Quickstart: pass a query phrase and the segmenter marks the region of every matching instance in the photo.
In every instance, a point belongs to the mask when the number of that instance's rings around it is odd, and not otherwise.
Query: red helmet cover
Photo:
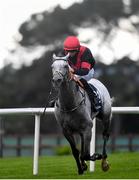
[[[65,39],[64,44],[64,50],[78,50],[80,46],[80,43],[77,37],[75,36],[69,36]]]

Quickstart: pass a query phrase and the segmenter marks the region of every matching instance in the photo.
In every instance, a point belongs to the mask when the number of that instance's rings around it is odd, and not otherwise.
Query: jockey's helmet
[[[79,40],[78,39],[76,36],[69,36],[65,39],[64,44],[64,50],[69,51],[75,51],[73,50],[78,51],[79,50],[80,44]]]

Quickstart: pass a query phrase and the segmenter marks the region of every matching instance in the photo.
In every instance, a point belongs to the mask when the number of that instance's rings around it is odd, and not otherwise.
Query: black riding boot
[[[93,90],[94,87],[92,85],[92,89],[90,86],[86,80],[82,78],[80,80],[84,86],[84,88],[86,91],[90,99],[92,108],[96,111],[99,111],[101,108],[101,101],[98,97],[95,90]]]

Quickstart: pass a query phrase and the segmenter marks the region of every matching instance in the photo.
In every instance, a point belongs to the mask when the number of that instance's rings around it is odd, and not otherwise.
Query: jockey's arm
[[[81,58],[81,67],[78,69],[74,69],[74,74],[81,76],[85,76],[88,75],[89,71],[94,68],[95,64],[95,60],[90,50],[89,51],[88,47]]]
[[[89,73],[89,69],[87,68],[82,68],[74,70],[74,74],[81,76],[87,75]]]
[[[79,68],[74,69],[74,72],[73,73],[80,76],[84,76],[88,74],[91,68],[91,64],[89,62],[83,61],[81,64],[81,68],[77,69]]]

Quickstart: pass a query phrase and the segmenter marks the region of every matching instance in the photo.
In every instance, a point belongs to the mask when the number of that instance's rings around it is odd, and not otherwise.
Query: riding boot
[[[82,83],[84,87],[84,88],[86,91],[90,99],[92,108],[97,112],[98,111],[101,109],[101,100],[99,99],[95,90],[93,90],[93,86],[92,85],[92,89],[86,80],[82,78],[80,80]]]

